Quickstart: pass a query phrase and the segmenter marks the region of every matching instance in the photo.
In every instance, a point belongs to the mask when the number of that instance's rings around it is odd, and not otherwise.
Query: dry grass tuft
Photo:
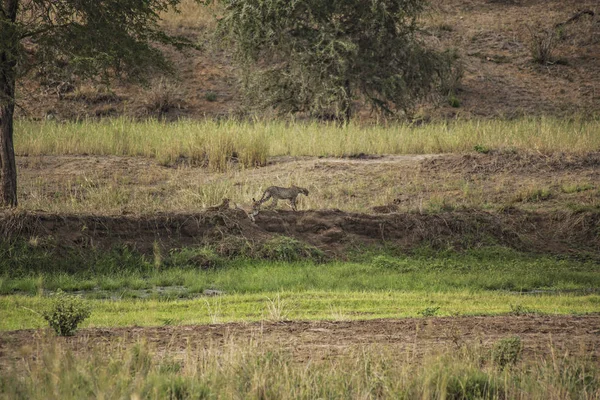
[[[161,15],[161,24],[166,27],[179,29],[184,28],[196,28],[200,27],[211,30],[215,28],[216,24],[216,20],[215,16],[219,15],[222,8],[221,3],[217,1],[213,1],[208,5],[203,5],[194,0],[182,0],[179,5],[177,10],[172,10]]]

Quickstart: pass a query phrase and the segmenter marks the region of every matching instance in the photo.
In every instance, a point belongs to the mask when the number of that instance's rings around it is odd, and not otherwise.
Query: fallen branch
[[[579,19],[583,16],[585,15],[589,15],[594,18],[595,14],[592,10],[579,10],[577,13],[567,20],[563,22],[559,23],[555,25],[555,28],[559,28],[563,26],[572,22],[574,22]]]

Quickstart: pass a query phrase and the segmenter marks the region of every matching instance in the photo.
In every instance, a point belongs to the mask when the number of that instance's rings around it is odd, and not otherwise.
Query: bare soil
[[[455,50],[463,67],[463,77],[456,94],[460,102],[460,107],[453,108],[445,101],[425,104],[416,113],[416,118],[424,120],[453,117],[513,117],[523,115],[550,115],[595,114],[600,108],[600,8],[596,0],[439,0],[432,3],[431,8],[421,19],[425,27],[422,33],[423,39],[433,47]],[[32,80],[22,81],[19,87],[19,117],[35,118],[75,119],[85,117],[97,118],[124,115],[136,117],[191,118],[217,117],[240,114],[240,99],[235,69],[227,50],[215,49],[208,40],[209,33],[214,30],[214,22],[209,21],[213,11],[203,12],[188,3],[185,13],[198,19],[167,15],[163,26],[171,32],[182,35],[205,45],[205,51],[167,52],[177,71],[176,79],[156,80],[147,89],[116,83],[109,89],[85,85],[60,94],[52,87],[41,87]],[[544,65],[533,62],[531,50],[533,35],[548,30],[555,31],[558,24],[562,24],[551,60]],[[374,117],[357,102],[357,114],[367,119]],[[568,22],[579,10],[591,10],[595,15],[584,14],[581,18]]]
[[[436,353],[460,348],[464,345],[490,347],[497,340],[515,335],[520,337],[524,344],[524,358],[547,357],[552,351],[560,356],[565,354],[587,356],[600,361],[600,314],[581,316],[498,316],[390,319],[354,321],[298,321],[220,324],[216,325],[112,328],[89,328],[79,330],[74,337],[56,339],[76,353],[84,353],[96,348],[106,351],[122,348],[141,341],[147,342],[155,354],[173,357],[184,354],[194,359],[192,352],[201,352],[209,345],[223,346],[232,343],[258,343],[283,347],[293,353],[298,360],[313,360],[339,356],[364,346],[385,346],[385,351],[413,361],[418,361],[426,354]],[[13,361],[36,356],[34,349],[47,338],[47,330],[20,330],[0,333],[0,369]]]

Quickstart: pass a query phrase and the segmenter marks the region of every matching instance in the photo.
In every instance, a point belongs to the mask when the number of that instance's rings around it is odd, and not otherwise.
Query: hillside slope
[[[445,100],[436,105],[426,103],[415,115],[421,119],[457,117],[509,117],[548,114],[563,116],[574,114],[597,114],[600,107],[600,2],[592,0],[433,0],[429,11],[422,18],[424,39],[433,46],[456,51],[465,70],[457,95],[460,107],[451,107]],[[182,13],[164,15],[163,25],[170,32],[184,35],[204,45],[204,51],[189,51],[184,54],[166,49],[176,68],[177,78],[158,78],[147,88],[116,84],[109,89],[99,86],[83,85],[58,93],[56,87],[41,87],[33,81],[22,82],[19,88],[19,116],[26,118],[46,118],[69,119],[126,115],[135,117],[198,118],[238,114],[240,102],[237,89],[235,72],[230,55],[210,44],[209,34],[214,28],[214,16],[220,10],[202,8],[189,0],[182,3]],[[542,34],[547,28],[558,33],[551,61],[543,65],[533,61],[531,48],[534,34]],[[358,113],[367,119],[370,115],[366,109]]]

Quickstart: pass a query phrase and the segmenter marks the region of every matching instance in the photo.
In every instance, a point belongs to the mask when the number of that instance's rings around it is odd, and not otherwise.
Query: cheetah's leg
[[[272,197],[270,192],[266,191],[265,192],[262,197],[257,203],[259,204],[259,206],[263,204],[269,200]]]

